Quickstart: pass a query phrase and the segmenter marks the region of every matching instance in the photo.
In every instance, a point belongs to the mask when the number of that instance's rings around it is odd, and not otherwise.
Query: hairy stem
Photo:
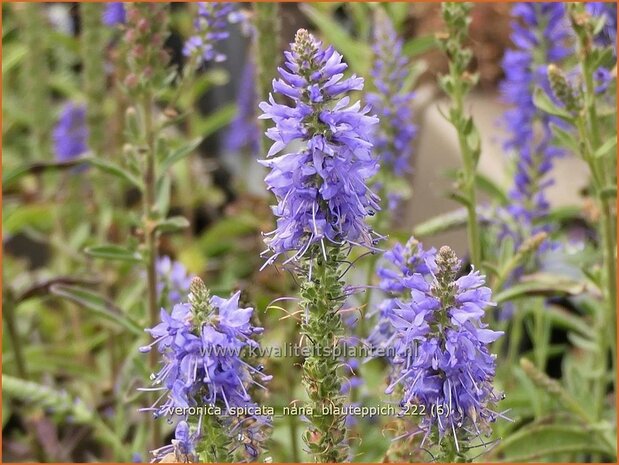
[[[330,248],[326,254],[326,260],[321,250],[314,250],[318,253],[309,261],[306,278],[302,285],[301,294],[306,312],[302,333],[307,339],[310,354],[303,365],[303,380],[313,413],[310,417],[311,425],[305,435],[305,441],[317,462],[341,462],[347,458],[345,416],[335,410],[343,408],[343,399],[341,395],[341,378],[338,372],[340,362],[333,352],[343,331],[339,310],[344,301],[343,284],[339,279],[340,251],[336,248]]]

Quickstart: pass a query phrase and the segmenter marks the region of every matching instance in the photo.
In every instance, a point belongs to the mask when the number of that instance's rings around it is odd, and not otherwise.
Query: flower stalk
[[[613,205],[615,198],[605,194],[605,190],[616,182],[613,178],[616,168],[616,156],[598,156],[597,152],[602,145],[600,130],[602,123],[598,116],[597,105],[598,97],[593,78],[600,60],[600,49],[594,47],[594,19],[586,11],[584,5],[568,4],[568,12],[577,40],[577,53],[580,59],[583,85],[578,90],[573,88],[562,71],[555,65],[548,66],[548,76],[553,93],[571,115],[578,134],[581,156],[590,168],[592,191],[600,213],[598,228],[603,250],[602,255],[603,268],[602,285],[606,311],[598,312],[596,323],[599,333],[599,365],[600,375],[595,386],[595,401],[593,410],[597,419],[602,415],[606,389],[605,373],[609,351],[614,369],[617,365],[616,341],[617,281],[615,236],[616,215]]]
[[[157,161],[156,143],[158,127],[154,112],[154,97],[161,83],[169,58],[163,47],[167,33],[167,6],[163,4],[146,4],[135,3],[127,5],[127,24],[125,39],[128,45],[128,65],[129,73],[125,80],[125,84],[136,103],[136,107],[127,110],[127,124],[134,147],[142,162],[143,197],[142,241],[147,279],[147,313],[150,324],[154,326],[158,320],[159,314],[157,290],[158,285],[156,264],[158,252],[157,248],[158,234],[156,227],[159,214],[156,203]],[[152,444],[153,448],[161,443],[161,424],[152,418]],[[150,353],[150,367],[154,371],[158,364],[157,353]]]
[[[456,193],[456,198],[463,202],[467,210],[467,224],[470,259],[472,265],[480,269],[483,259],[482,254],[476,207],[476,171],[481,151],[481,143],[479,134],[471,116],[464,111],[464,99],[478,80],[478,75],[469,73],[467,69],[472,58],[472,50],[464,45],[470,22],[470,12],[472,7],[470,3],[444,2],[442,6],[442,15],[447,28],[447,33],[438,36],[438,44],[448,57],[449,65],[449,73],[440,77],[439,84],[451,100],[451,107],[447,118],[456,130],[463,163],[461,174],[457,186],[462,191],[462,196]]]

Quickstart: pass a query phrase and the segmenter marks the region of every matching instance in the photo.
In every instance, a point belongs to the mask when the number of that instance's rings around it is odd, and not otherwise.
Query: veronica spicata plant
[[[262,384],[272,378],[263,373],[261,368],[252,366],[243,359],[243,350],[259,346],[253,337],[262,332],[262,328],[253,326],[250,321],[254,308],[240,308],[239,303],[240,291],[226,299],[211,295],[201,279],[193,278],[188,303],[177,303],[169,313],[161,309],[161,322],[148,331],[155,340],[149,345],[141,348],[141,352],[150,352],[155,345],[163,360],[163,368],[152,377],[154,386],[143,390],[154,390],[162,393],[154,405],[141,410],[153,412],[157,416],[179,416],[178,410],[193,407],[204,407],[195,415],[181,414],[176,427],[176,441],[170,445],[153,451],[156,461],[173,452],[176,457],[185,456],[204,462],[242,460],[255,461],[261,453],[261,444],[265,439],[270,420],[261,415],[249,392],[252,385],[264,388]],[[243,408],[241,415],[233,414],[230,408]],[[213,407],[210,413],[205,407]],[[220,414],[213,408],[221,408]]]
[[[408,194],[405,176],[410,175],[411,167],[412,145],[417,129],[412,120],[412,102],[415,94],[409,89],[413,82],[410,78],[411,74],[411,66],[403,52],[403,40],[399,38],[387,14],[378,14],[383,11],[378,9],[375,17],[374,46],[374,61],[371,73],[376,91],[367,94],[367,101],[379,118],[372,141],[381,167],[373,188],[388,200],[389,210],[394,210]]]
[[[570,33],[563,3],[516,3],[512,9],[513,22],[511,39],[515,47],[506,51],[503,61],[503,69],[507,78],[500,84],[505,101],[512,106],[505,114],[504,120],[508,133],[504,148],[513,151],[516,167],[513,185],[509,193],[510,203],[508,209],[511,218],[507,233],[513,239],[516,250],[526,238],[543,230],[548,231],[549,225],[540,226],[533,223],[548,214],[549,206],[546,196],[546,189],[554,183],[549,174],[553,167],[555,158],[565,152],[553,142],[553,132],[551,124],[562,125],[560,119],[537,108],[534,103],[534,91],[538,88],[550,95],[550,87],[546,73],[547,63],[557,63],[569,56],[573,50],[569,45]]]
[[[183,54],[188,57],[196,59],[197,64],[205,63],[211,61],[218,62],[222,62],[226,60],[226,55],[216,50],[216,44],[230,37],[227,28],[228,24],[236,22],[240,19],[237,13],[237,4],[228,2],[197,2],[198,6],[198,14],[194,21],[194,35],[189,38],[186,42],[183,49]]]
[[[334,413],[333,408],[343,405],[338,358],[321,352],[336,345],[342,333],[342,324],[339,311],[347,295],[342,279],[343,261],[353,245],[374,249],[374,234],[365,219],[379,209],[377,196],[367,187],[366,182],[377,170],[377,163],[372,156],[371,131],[377,119],[368,115],[369,110],[358,103],[350,104],[349,92],[362,89],[364,80],[355,76],[343,78],[347,65],[342,62],[342,56],[332,47],[325,47],[312,35],[302,28],[297,33],[289,51],[285,52],[285,65],[277,70],[281,78],[273,81],[273,91],[288,98],[292,105],[278,104],[272,95],[259,105],[264,113],[261,118],[273,119],[275,126],[267,130],[267,136],[274,142],[262,164],[271,170],[264,180],[279,202],[272,208],[277,220],[277,228],[266,236],[270,264],[280,255],[289,256],[283,263],[292,263],[301,281],[302,306],[306,309],[302,329],[312,350],[303,367],[303,379],[314,413],[309,419],[311,424],[304,440],[317,461],[326,462],[340,461],[347,457],[345,416]],[[290,146],[289,152],[275,156]]]
[[[386,392],[393,393],[397,386],[401,395],[402,415],[406,415],[412,407],[421,409],[420,430],[410,434],[424,434],[421,445],[440,446],[440,461],[451,462],[458,457],[463,457],[472,439],[489,431],[489,424],[501,415],[493,410],[493,405],[503,396],[494,390],[495,356],[488,351],[488,344],[498,339],[502,333],[488,329],[482,321],[487,307],[495,304],[491,300],[491,290],[485,286],[485,277],[475,270],[457,279],[462,264],[450,247],[443,246],[432,261],[426,260],[426,266],[430,267],[430,275],[415,273],[406,277],[401,281],[407,292],[397,303],[391,314],[391,321],[394,327],[393,344],[395,351],[393,379]]]

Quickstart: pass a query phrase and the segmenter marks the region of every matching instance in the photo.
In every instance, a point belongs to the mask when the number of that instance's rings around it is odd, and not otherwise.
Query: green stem
[[[338,373],[340,362],[333,352],[343,331],[339,310],[344,300],[343,285],[339,278],[341,258],[338,248],[328,248],[326,261],[320,247],[314,247],[315,258],[310,259],[305,271],[309,276],[311,270],[311,280],[308,275],[302,284],[301,293],[307,314],[301,330],[307,339],[310,355],[306,358],[303,368],[303,382],[306,388],[313,413],[310,417],[311,425],[305,435],[305,441],[316,461],[325,463],[340,462],[347,458],[345,415],[341,414],[343,399],[340,393],[341,387],[341,378]]]
[[[50,110],[51,106],[48,89],[49,66],[46,54],[45,35],[46,26],[43,16],[43,9],[36,3],[15,4],[16,11],[23,35],[23,40],[28,51],[24,58],[24,67],[22,71],[24,97],[28,111],[31,136],[31,152],[26,151],[25,155],[31,159],[42,160],[49,159],[51,156],[49,135],[52,117]]]
[[[29,379],[27,367],[25,359],[23,355],[21,339],[17,327],[14,310],[15,310],[15,302],[11,297],[8,289],[3,295],[4,320],[6,324],[10,347],[12,347],[15,359],[17,373],[20,378],[25,380]]]
[[[152,108],[153,103],[150,92],[145,92],[142,101],[142,113],[144,120],[144,133],[146,145],[146,166],[144,172],[143,223],[143,230],[147,259],[146,267],[147,277],[147,303],[150,326],[154,327],[158,322],[157,283],[156,263],[157,255],[157,238],[154,226],[155,195],[156,171],[155,136]],[[153,449],[159,447],[161,440],[161,432],[160,423],[151,416]],[[151,351],[149,355],[150,367],[153,373],[157,370],[158,363],[158,351]]]
[[[272,81],[275,76],[279,61],[280,53],[279,39],[281,26],[280,21],[280,8],[278,2],[257,2],[253,3],[254,13],[255,34],[253,45],[255,49],[257,76],[257,95],[258,101],[266,100],[271,90]],[[260,153],[265,154],[272,141],[264,135],[261,138]],[[267,126],[267,120],[260,120],[263,134],[266,130]]]
[[[291,446],[292,458],[292,463],[300,463],[300,453],[298,441],[298,435],[297,418],[293,415],[288,415],[288,422]],[[289,406],[294,400],[294,390],[296,383],[296,378],[297,374],[295,368],[295,363],[293,357],[288,357],[291,362],[287,368],[288,388],[288,398]],[[296,321],[292,321],[295,323],[291,325],[286,340],[288,342],[293,342],[297,333],[297,326]]]

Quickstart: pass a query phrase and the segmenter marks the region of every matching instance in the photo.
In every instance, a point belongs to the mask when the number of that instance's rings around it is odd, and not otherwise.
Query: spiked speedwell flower
[[[156,265],[158,280],[158,293],[160,299],[165,298],[170,304],[175,305],[179,303],[189,291],[190,286],[192,279],[181,262],[173,261],[167,256],[163,256],[157,259]]]
[[[410,71],[410,65],[402,51],[403,41],[397,36],[389,17],[377,16],[375,28],[375,44],[374,48],[375,58],[371,74],[377,91],[368,94],[367,101],[380,119],[372,140],[383,171],[388,177],[378,179],[376,189],[385,188],[388,192],[389,209],[396,208],[402,198],[402,193],[390,188],[398,178],[405,176],[410,170],[410,160],[412,152],[412,142],[416,134],[417,128],[412,122],[412,101],[414,93],[410,92],[406,84]]]
[[[428,438],[435,431],[441,440],[445,434],[452,433],[458,451],[460,442],[480,433],[499,415],[490,408],[500,398],[492,386],[495,370],[495,357],[489,353],[487,346],[503,334],[490,330],[481,321],[486,307],[492,305],[490,289],[484,285],[484,278],[477,270],[455,279],[461,263],[449,247],[442,247],[436,256],[436,267],[429,282],[420,274],[414,274],[403,281],[410,292],[410,299],[401,298],[393,312],[392,322],[396,332],[394,342],[397,354],[394,362],[401,364],[396,379],[386,390],[390,394],[399,383],[403,389],[402,407],[413,404],[424,406],[426,413],[420,425]]]
[[[252,384],[262,387],[258,380],[267,381],[271,378],[263,374],[260,369],[252,366],[241,358],[244,348],[258,346],[251,336],[262,332],[262,328],[252,326],[250,322],[253,308],[239,308],[239,291],[227,299],[210,295],[200,278],[194,278],[191,285],[190,303],[176,304],[170,314],[161,309],[161,323],[147,331],[156,339],[149,345],[140,349],[144,353],[156,345],[163,358],[163,367],[153,378],[153,387],[145,390],[159,390],[164,393],[153,406],[144,410],[153,412],[155,416],[175,414],[174,409],[202,406],[221,406],[226,411],[233,407],[250,407],[255,406],[247,390]],[[209,421],[201,413],[192,436],[197,442],[203,434],[202,426]],[[266,419],[256,416],[253,420],[254,428],[258,428],[266,424]]]
[[[371,154],[372,145],[370,141],[371,128],[378,120],[368,115],[369,108],[361,108],[359,101],[349,106],[348,92],[363,89],[363,79],[355,76],[345,79],[343,73],[348,66],[342,62],[342,56],[331,47],[323,49],[320,42],[305,30],[300,29],[290,50],[285,52],[285,68],[278,69],[281,78],[273,81],[273,91],[291,99],[292,106],[276,103],[272,95],[259,105],[264,113],[260,118],[273,120],[276,125],[265,133],[274,142],[267,155],[273,157],[295,141],[302,145],[294,151],[260,162],[272,170],[265,179],[269,189],[274,193],[279,203],[272,209],[278,218],[276,229],[266,241],[273,255],[269,261],[274,260],[279,254],[295,251],[291,260],[300,258],[314,244],[321,244],[324,252],[325,241],[335,244],[351,243],[372,247],[371,231],[364,218],[378,209],[378,198],[367,187],[365,181],[377,171],[377,164]]]
[[[85,106],[76,104],[70,102],[64,106],[58,121],[53,131],[54,150],[57,160],[62,162],[72,160],[85,153],[88,149],[87,141],[88,139],[88,129],[86,123],[86,110]]]
[[[103,23],[108,26],[114,26],[120,24],[124,24],[126,20],[126,13],[125,8],[123,2],[109,2],[105,3],[105,7],[102,18]]]
[[[202,63],[211,61],[218,62],[226,61],[226,55],[215,50],[215,44],[229,37],[229,33],[226,29],[228,24],[232,22],[236,22],[236,17],[233,13],[235,12],[237,7],[234,3],[226,2],[198,2],[198,15],[194,22],[195,34],[186,41],[183,50],[183,54],[189,57],[193,56],[197,57],[198,63]]]
[[[541,88],[551,95],[546,69],[549,63],[560,61],[570,55],[571,50],[566,43],[570,34],[566,18],[564,5],[560,3],[518,3],[513,6],[512,40],[516,48],[507,51],[503,60],[503,67],[506,77],[501,87],[505,100],[513,106],[505,115],[505,123],[509,134],[505,147],[516,152],[516,170],[513,187],[509,193],[513,202],[509,209],[514,221],[510,234],[514,236],[516,248],[524,240],[523,233],[515,230],[524,227],[524,235],[535,234],[536,230],[530,231],[532,222],[547,212],[549,206],[545,196],[545,190],[553,183],[547,176],[553,165],[553,160],[563,152],[552,144],[551,123],[561,124],[558,120],[538,109],[533,102],[533,93],[536,88]]]
[[[377,324],[368,338],[368,342],[375,347],[390,343],[390,339],[395,332],[391,322],[393,309],[397,307],[398,299],[405,298],[407,290],[406,279],[416,274],[420,274],[425,277],[430,275],[434,269],[435,249],[424,250],[422,244],[412,236],[404,246],[397,242],[393,248],[384,254],[385,263],[377,269],[377,275],[380,279],[379,286],[381,290],[387,294],[387,298],[382,301],[378,307],[379,314]],[[374,313],[368,313],[368,317],[372,317]]]

